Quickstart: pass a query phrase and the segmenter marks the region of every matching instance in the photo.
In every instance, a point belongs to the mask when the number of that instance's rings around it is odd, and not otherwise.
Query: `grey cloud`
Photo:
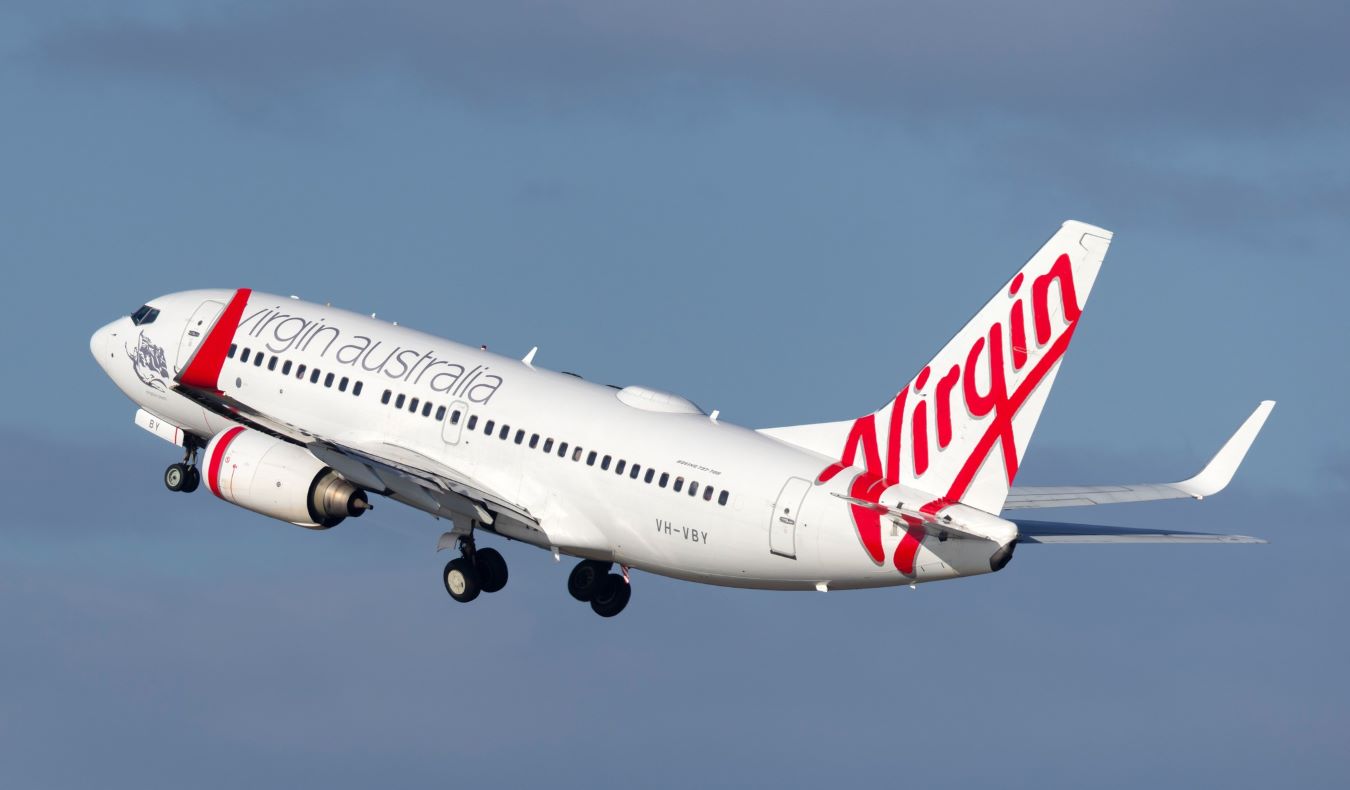
[[[929,112],[980,119],[996,109],[1035,124],[1047,122],[1106,132],[1116,125],[1233,123],[1252,128],[1291,127],[1345,117],[1341,80],[1350,63],[1340,39],[1350,13],[1342,3],[1313,3],[1292,12],[1279,4],[1167,3],[1102,4],[1044,0],[1035,3],[899,4],[858,0],[830,4],[757,2],[633,3],[521,0],[487,4],[352,0],[324,3],[292,1],[201,16],[177,25],[133,20],[72,25],[54,30],[37,47],[41,59],[56,64],[145,75],[186,82],[226,101],[243,105],[284,101],[331,84],[335,77],[392,67],[438,90],[474,103],[513,104],[527,99],[559,108],[600,97],[630,101],[690,82],[710,92],[738,85],[757,85],[905,117],[919,124]]]

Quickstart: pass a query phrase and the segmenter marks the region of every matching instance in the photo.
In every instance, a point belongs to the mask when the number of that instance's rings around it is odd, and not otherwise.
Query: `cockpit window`
[[[139,326],[149,324],[154,322],[158,316],[160,311],[147,305],[144,305],[131,315],[131,319],[134,325]]]

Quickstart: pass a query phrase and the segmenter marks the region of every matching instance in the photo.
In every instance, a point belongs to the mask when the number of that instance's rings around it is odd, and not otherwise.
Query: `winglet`
[[[180,385],[219,393],[218,379],[230,345],[233,340],[246,305],[251,295],[251,289],[238,289],[194,353],[192,357],[179,374],[177,380]]]
[[[1262,402],[1203,469],[1196,475],[1186,480],[1173,484],[1174,487],[1197,499],[1216,494],[1228,485],[1275,405],[1275,400]]]

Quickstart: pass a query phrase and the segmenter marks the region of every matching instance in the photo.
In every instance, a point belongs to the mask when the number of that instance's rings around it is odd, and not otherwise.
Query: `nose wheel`
[[[631,596],[631,586],[625,575],[610,572],[613,563],[590,560],[583,560],[573,569],[568,580],[568,592],[576,600],[589,603],[592,609],[597,615],[608,618],[619,614],[627,605]]]
[[[185,449],[183,462],[173,464],[166,468],[164,475],[164,483],[167,489],[174,492],[191,493],[197,489],[200,483],[200,474],[195,464],[196,458],[196,448],[191,446]]]

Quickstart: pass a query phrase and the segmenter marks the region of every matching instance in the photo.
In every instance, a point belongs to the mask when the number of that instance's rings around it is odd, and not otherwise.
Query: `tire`
[[[181,489],[182,493],[192,493],[199,487],[201,479],[200,473],[198,469],[194,467],[189,467],[186,479]]]
[[[493,593],[500,591],[506,584],[508,580],[508,568],[505,560],[497,550],[490,548],[478,549],[474,554],[474,567],[477,572],[482,592]]]
[[[443,574],[443,580],[447,593],[457,602],[466,603],[475,599],[480,593],[480,585],[478,575],[469,561],[463,557],[459,557],[450,561],[445,567]]]
[[[590,603],[592,610],[602,617],[612,617],[620,613],[627,605],[631,596],[631,586],[621,575],[612,573],[604,576]]]
[[[188,467],[183,464],[176,463],[171,465],[165,470],[164,477],[164,482],[167,489],[176,493],[182,491],[188,479]]]
[[[590,560],[584,560],[574,567],[568,579],[567,585],[569,594],[578,601],[589,602],[605,577],[610,565]]]

